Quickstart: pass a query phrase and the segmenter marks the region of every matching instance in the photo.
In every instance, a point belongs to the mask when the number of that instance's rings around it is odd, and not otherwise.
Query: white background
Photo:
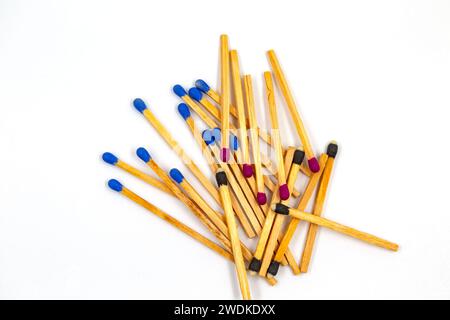
[[[326,230],[320,231],[310,272],[295,278],[289,270],[281,270],[277,287],[269,287],[263,280],[251,278],[252,297],[259,299],[367,298],[450,298],[449,136],[450,106],[450,1],[69,1],[0,1],[0,298],[171,299],[235,299],[240,297],[233,265],[105,186],[107,179],[115,176],[131,189],[202,232],[208,234],[179,202],[100,160],[101,152],[110,151],[143,170],[148,170],[134,154],[136,147],[146,146],[164,169],[179,167],[192,182],[192,177],[142,116],[131,107],[132,98],[141,97],[207,173],[209,171],[176,108],[179,101],[170,89],[176,82],[188,87],[199,77],[217,87],[219,34],[229,33],[231,47],[239,50],[243,72],[253,74],[261,103],[262,72],[268,69],[265,51],[274,47],[284,68],[317,153],[324,151],[329,140],[338,140],[340,148],[323,215],[401,244],[399,253],[388,252]],[[292,126],[284,113],[281,117],[284,144],[298,144]],[[302,227],[295,237],[294,253],[299,257],[305,231]],[[259,124],[267,127],[267,112],[260,103]]]

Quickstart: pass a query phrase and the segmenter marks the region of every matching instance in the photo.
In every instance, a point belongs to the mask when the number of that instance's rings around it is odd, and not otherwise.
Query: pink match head
[[[230,153],[228,148],[222,148],[221,151],[221,160],[224,162],[228,162],[228,161],[230,157]]]
[[[279,187],[279,193],[280,199],[284,201],[285,200],[289,199],[290,195],[290,193],[287,184],[284,184]]]
[[[243,173],[244,177],[249,178],[253,176],[253,167],[251,165],[247,164],[243,164]]]
[[[265,193],[258,192],[257,195],[257,201],[259,205],[263,205],[267,203],[267,198]]]
[[[311,171],[314,173],[318,172],[320,170],[320,166],[318,161],[316,157],[315,157],[308,159],[308,165]]]

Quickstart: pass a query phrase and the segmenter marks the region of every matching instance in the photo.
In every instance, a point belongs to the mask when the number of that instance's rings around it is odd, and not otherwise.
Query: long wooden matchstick
[[[249,286],[243,257],[241,249],[239,237],[238,235],[236,222],[234,216],[231,205],[231,200],[228,187],[227,177],[224,171],[219,170],[216,174],[216,178],[222,200],[222,205],[224,210],[227,223],[228,227],[229,235],[231,241],[232,247],[232,251],[238,276],[242,296],[244,300],[251,300]]]
[[[281,200],[287,200],[290,196],[290,192],[286,183],[286,177],[283,160],[281,139],[279,130],[278,119],[275,101],[275,95],[272,78],[270,72],[264,72],[265,83],[266,87],[266,94],[268,103],[268,107],[270,116],[272,129],[271,133],[273,145],[275,150],[277,162],[277,173],[279,188],[279,195]]]
[[[183,232],[187,234],[202,244],[216,252],[223,257],[233,262],[234,264],[234,258],[229,249],[228,251],[209,239],[205,237],[173,217],[163,211],[154,205],[145,200],[130,190],[126,188],[118,181],[114,179],[108,181],[108,186],[113,190],[118,192],[122,194],[131,200],[140,205],[162,219],[166,221],[173,226]],[[267,282],[273,286],[278,282],[273,278],[266,278]]]
[[[269,275],[275,276],[278,270],[279,264],[280,264],[285,251],[286,251],[291,240],[300,221],[301,220],[295,219],[291,219],[279,245],[273,260],[268,270]],[[320,162],[320,168],[319,172],[314,173],[310,178],[308,183],[301,197],[298,207],[299,210],[305,210],[306,207],[314,191],[323,171],[323,168],[328,157],[326,154],[322,154],[319,160]]]
[[[211,249],[223,257],[231,261],[234,261],[232,254],[214,242],[205,237],[199,233],[178,220],[174,218],[149,202],[145,200],[133,192],[125,187],[118,181],[114,179],[108,181],[108,186],[113,190],[118,192],[122,194],[131,200],[153,213],[160,218],[166,221],[173,226],[191,237],[207,247]]]
[[[275,213],[269,208],[268,212],[267,210],[266,218],[258,243],[251,262],[250,261],[249,270],[254,273],[258,273],[261,269],[262,261],[263,256],[273,223],[275,217]],[[295,156],[292,149],[292,153],[288,151],[286,156],[290,158],[290,164],[297,163],[303,159],[302,154],[304,155],[303,151],[297,150],[295,152]],[[280,201],[278,193],[273,193],[272,196],[271,205],[272,205]],[[295,175],[295,171],[290,170],[289,177],[288,181],[292,184],[296,181],[293,177]],[[289,263],[295,274],[298,268]],[[290,253],[290,249],[287,249],[286,253]],[[286,171],[292,166],[288,165]],[[288,258],[288,256],[285,257]]]
[[[170,190],[164,183],[157,179],[135,168],[121,160],[116,157],[116,156],[109,152],[105,152],[102,156],[102,159],[107,163],[120,168],[125,171],[153,186],[162,191],[171,195],[174,195]]]
[[[221,96],[208,85],[204,80],[199,79],[195,81],[195,85],[200,91],[204,93],[209,97],[216,103],[220,104],[220,102]],[[271,144],[271,139],[270,135],[266,132],[262,130],[259,130],[258,134],[267,144]],[[237,108],[232,105],[230,105],[230,114],[236,118],[238,118],[238,113]],[[250,124],[249,123],[247,119],[246,125]],[[217,114],[219,114],[219,112],[217,109]],[[209,100],[205,99],[203,100],[207,101]]]
[[[241,74],[240,73],[238,55],[236,50],[231,50],[230,53],[231,70],[232,74],[234,92],[236,109],[237,113],[238,127],[238,133],[240,144],[242,167],[243,174],[247,178],[253,176],[253,168],[251,165],[249,153],[246,121],[244,102],[244,98],[242,88]]]
[[[292,94],[288,86],[287,81],[274,51],[268,51],[268,56],[271,67],[277,81],[287,104],[290,113],[292,117],[300,139],[303,145],[308,161],[308,165],[312,172],[318,172],[320,168],[319,163],[313,152],[307,133],[299,113]]]
[[[338,151],[338,146],[334,141],[328,145],[327,150],[328,159],[327,160],[318,189],[314,205],[313,214],[317,216],[321,215],[332,171],[333,170],[334,160]],[[311,258],[315,240],[318,227],[316,224],[310,224],[307,235],[300,264],[300,269],[302,273],[307,273]]]
[[[203,139],[202,134],[197,128],[191,116],[189,108],[186,104],[182,103],[178,105],[178,111],[183,118],[186,122],[194,138],[199,145],[201,149],[203,155],[205,156],[206,160],[210,166],[213,173],[217,171],[218,167],[216,163],[211,154],[211,152]],[[232,205],[235,212],[245,232],[250,239],[256,236],[256,234],[251,225],[246,215],[243,211],[237,199],[236,195],[233,193],[231,194],[232,200]]]
[[[249,128],[250,130],[251,146],[254,164],[256,182],[257,186],[257,200],[260,205],[264,205],[267,201],[267,197],[265,191],[262,169],[261,164],[259,141],[258,134],[257,135],[258,129],[257,122],[256,118],[253,91],[252,79],[250,75],[244,75],[244,84],[246,100],[246,104],[250,126]]]
[[[297,219],[306,221],[339,232],[368,243],[377,246],[393,251],[397,251],[399,246],[396,244],[367,233],[360,231],[350,227],[346,226],[325,218],[301,211],[296,209],[290,208],[283,204],[276,204],[273,210],[279,214],[289,215]]]
[[[221,158],[223,162],[227,162],[229,159],[229,130],[230,98],[230,74],[228,40],[228,36],[223,33],[220,37],[220,62],[221,70],[220,74],[221,84],[221,99],[220,103],[222,107],[221,112],[221,129],[223,133],[221,143]]]
[[[269,238],[267,242],[259,273],[261,275],[267,275],[269,276],[273,273],[267,271],[271,268],[273,264],[271,262],[276,248],[277,242],[281,234],[281,230],[284,222],[284,215],[276,215],[275,220],[272,227]],[[289,174],[288,183],[289,187],[292,188],[298,176],[300,169],[300,165],[303,161],[305,154],[303,150],[296,150],[296,154],[294,156]],[[300,274],[300,269],[298,268],[294,270],[294,274]],[[286,199],[281,201],[282,204],[286,204],[288,199]]]

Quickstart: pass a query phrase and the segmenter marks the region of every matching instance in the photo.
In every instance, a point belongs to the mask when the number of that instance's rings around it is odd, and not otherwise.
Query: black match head
[[[260,271],[261,265],[261,261],[253,257],[249,265],[249,270],[258,273]]]
[[[300,165],[303,161],[305,156],[305,152],[302,150],[298,149],[294,151],[293,161],[291,161],[295,164]]]
[[[330,143],[327,148],[327,155],[330,157],[335,158],[337,154],[338,150],[338,146],[334,141]]]
[[[274,260],[275,261],[272,261],[269,267],[267,273],[275,277],[277,274],[279,269],[280,263]]]
[[[219,187],[223,185],[227,185],[228,184],[227,179],[225,172],[221,171],[220,171],[216,173],[216,178],[217,184]]]
[[[278,203],[274,205],[273,210],[274,212],[278,213],[278,214],[289,215],[289,207],[281,203]]]

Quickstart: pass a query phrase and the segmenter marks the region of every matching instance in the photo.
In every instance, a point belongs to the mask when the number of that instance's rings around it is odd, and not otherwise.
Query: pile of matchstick
[[[386,249],[396,251],[399,245],[321,217],[322,210],[338,149],[336,142],[330,142],[325,152],[317,159],[309,141],[307,133],[275,52],[271,50],[267,52],[271,71],[264,72],[266,103],[270,117],[271,129],[264,131],[258,127],[252,80],[250,75],[241,76],[237,51],[229,50],[228,35],[220,35],[220,94],[202,80],[197,80],[194,87],[187,91],[181,85],[175,85],[172,91],[184,101],[178,105],[178,111],[187,125],[211,169],[210,175],[202,171],[141,99],[134,99],[133,105],[177,154],[210,196],[219,204],[223,212],[216,211],[182,174],[180,170],[173,168],[168,172],[160,166],[145,148],[138,148],[136,154],[156,174],[156,178],[124,162],[109,152],[103,154],[103,161],[118,167],[178,199],[194,214],[211,233],[215,241],[207,238],[125,187],[118,181],[113,179],[108,182],[109,187],[137,203],[228,260],[234,262],[243,300],[251,297],[247,274],[258,275],[274,286],[277,282],[275,278],[280,266],[287,266],[297,275],[308,271],[318,227],[324,227]],[[299,146],[284,148],[280,136],[277,110],[282,104],[286,105],[299,137]],[[301,220],[309,224],[303,252],[298,262],[289,247],[293,236]],[[239,226],[247,237],[257,239],[256,249],[251,250],[240,240],[238,230]],[[301,174],[309,180],[304,190],[297,190],[294,185]],[[274,161],[260,150],[260,143],[265,143],[275,152]],[[193,117],[192,112],[209,128],[201,132]],[[280,90],[284,101],[275,101],[275,83]],[[305,211],[314,193],[316,195],[312,212]]]

